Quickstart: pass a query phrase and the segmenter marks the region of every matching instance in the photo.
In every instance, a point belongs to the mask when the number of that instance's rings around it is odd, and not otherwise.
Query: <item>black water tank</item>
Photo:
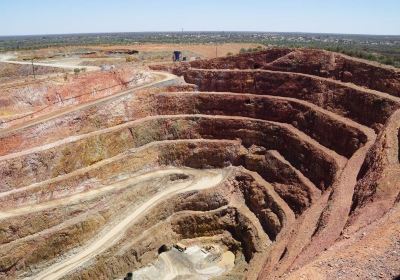
[[[181,59],[181,53],[182,55],[181,51],[174,51],[173,54],[173,60],[176,61],[180,61]]]

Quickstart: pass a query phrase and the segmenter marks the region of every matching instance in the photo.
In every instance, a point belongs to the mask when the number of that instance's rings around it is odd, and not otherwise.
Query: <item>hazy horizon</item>
[[[252,30],[248,31],[226,30],[206,30],[208,31],[200,30],[188,30],[183,32],[184,33],[224,33],[222,32],[229,33],[254,33],[277,34],[299,34],[332,35],[337,35],[360,36],[368,36],[391,37],[400,37],[400,34],[364,34],[342,33],[327,33],[321,32],[315,33],[317,32],[286,31],[282,32],[274,31],[260,31]],[[128,31],[106,32],[93,32],[71,33],[54,33],[32,34],[6,35],[0,35],[0,37],[10,37],[47,36],[80,35],[103,34],[113,34],[148,33],[182,33],[183,31],[176,30],[162,30],[160,31]]]
[[[196,1],[173,0],[167,1],[156,0],[140,1],[132,1],[116,0],[112,2],[103,0],[92,0],[80,1],[76,0],[64,1],[39,0],[35,1],[23,0],[16,1],[8,0],[1,0],[0,7],[2,14],[0,21],[0,36],[60,35],[104,33],[166,32],[177,32],[183,29],[189,32],[252,32],[275,33],[304,33],[327,34],[400,36],[400,18],[397,13],[400,9],[400,1],[390,0],[377,1],[373,0],[356,0],[350,1],[340,0],[328,2],[324,1],[310,0],[299,1],[293,0],[271,1],[249,0],[245,2],[237,0],[224,0],[214,1],[210,0]]]

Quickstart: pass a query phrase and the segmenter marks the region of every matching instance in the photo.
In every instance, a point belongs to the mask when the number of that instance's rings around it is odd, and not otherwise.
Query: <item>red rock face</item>
[[[207,61],[195,61],[190,63],[191,68],[206,69],[261,69],[288,72],[293,72],[313,75],[351,83],[371,89],[388,93],[395,96],[400,96],[400,72],[397,68],[388,67],[365,61],[352,58],[341,54],[320,50],[292,49],[273,49],[253,54],[247,54],[236,57],[219,58]]]
[[[67,75],[65,80],[62,77],[39,81],[12,87],[0,88],[0,105],[5,112],[8,112],[7,116],[0,122],[3,128],[11,127],[56,111],[106,97],[135,86],[142,85],[147,82],[151,81],[151,77],[139,71],[129,68],[124,68],[113,71],[82,73],[78,75]]]
[[[372,93],[362,88],[349,86],[330,80],[322,79],[308,75],[257,70],[253,71],[243,70],[214,70],[190,69],[184,73],[185,81],[198,85],[200,91],[208,91],[246,93],[253,93],[261,95],[268,95],[290,97],[306,101],[333,112],[340,115],[353,119],[362,124],[367,125],[377,130],[384,124],[387,119],[399,106],[397,100],[386,94]]]
[[[224,95],[228,92],[236,93],[243,98],[242,105],[250,107],[260,119],[264,109],[269,114],[280,108],[283,113],[288,105],[279,104],[271,110],[250,99],[244,100],[243,93],[250,93],[254,96],[272,98],[276,96],[305,101],[331,112],[330,116],[341,116],[345,118],[342,123],[352,120],[359,124],[358,129],[371,128],[376,132],[365,130],[365,141],[362,145],[359,140],[342,138],[344,132],[335,132],[326,125],[318,124],[316,114],[297,115],[298,119],[285,120],[270,116],[275,121],[291,123],[296,127],[308,116],[308,124],[300,128],[323,145],[349,158],[348,170],[355,178],[345,184],[353,185],[342,190],[333,188],[332,200],[327,205],[341,204],[334,201],[354,193],[352,201],[347,199],[347,206],[340,205],[346,209],[343,213],[346,217],[341,223],[347,233],[357,230],[381,217],[393,207],[400,190],[398,151],[398,128],[399,96],[400,70],[354,59],[340,54],[317,50],[279,50],[274,49],[254,54],[248,54],[231,57],[214,59],[207,61],[197,61],[165,69],[184,77],[187,82],[197,85],[200,91],[219,92]],[[321,247],[332,243],[335,239],[326,228],[330,228],[328,215],[341,216],[333,213],[322,215],[313,238],[315,243],[310,245],[298,260],[297,264],[302,264]],[[339,151],[336,144],[326,142],[319,135],[325,135],[329,141],[342,139],[349,146],[355,143],[353,154],[343,150]],[[230,99],[224,102],[227,111],[243,112],[235,105],[235,97],[230,93]],[[275,265],[268,264],[264,275],[268,275]],[[280,271],[285,272],[285,261],[280,261]],[[220,114],[217,109],[210,114]],[[343,226],[348,214],[347,226]],[[289,111],[295,110],[291,105]],[[337,220],[337,216],[330,219]]]
[[[179,242],[212,242],[235,253],[235,267],[226,273],[226,278],[241,277],[249,279],[302,278],[315,279],[340,276],[338,271],[324,267],[332,253],[345,263],[349,279],[364,279],[370,269],[362,257],[355,259],[355,255],[369,256],[359,236],[360,231],[382,238],[382,250],[376,249],[379,256],[384,257],[395,250],[392,240],[396,229],[393,221],[397,216],[400,187],[399,143],[400,103],[396,89],[400,81],[397,70],[323,51],[282,49],[274,49],[258,53],[152,68],[168,70],[182,76],[188,84],[171,83],[153,88],[137,90],[116,98],[56,114],[0,133],[0,278],[35,277],[53,277],[65,279],[114,279],[156,260],[159,247]],[[145,204],[147,211],[122,227],[120,222],[128,218]],[[381,272],[388,276],[396,274],[397,264],[389,261]],[[167,192],[186,183],[193,187],[181,192]],[[81,255],[97,244],[102,245],[86,257]],[[199,187],[216,178],[220,181],[208,188]],[[101,243],[104,236],[115,232],[111,241]],[[79,267],[68,267],[69,260],[79,261]],[[387,224],[389,229],[377,231],[383,225]],[[157,203],[146,205],[159,196]],[[89,88],[96,80],[87,80]]]

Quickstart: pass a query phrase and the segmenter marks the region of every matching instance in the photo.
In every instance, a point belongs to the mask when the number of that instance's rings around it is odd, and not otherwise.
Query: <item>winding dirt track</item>
[[[224,180],[227,172],[223,170],[199,170],[173,168],[169,169],[156,171],[146,174],[146,179],[150,180],[162,176],[170,174],[185,174],[190,176],[190,179],[183,181],[178,181],[163,191],[159,192],[135,209],[115,225],[111,228],[107,228],[94,240],[86,247],[83,247],[80,252],[65,259],[48,268],[37,275],[28,279],[58,279],[80,266],[85,262],[88,261],[111,246],[122,237],[126,229],[150,210],[154,206],[166,200],[174,195],[190,191],[201,190],[214,187]]]
[[[160,258],[164,262],[167,268],[168,273],[166,273],[162,279],[173,279],[178,276],[179,276],[179,273],[175,266],[168,255],[166,254],[162,254],[161,253]]]
[[[18,216],[40,211],[65,205],[69,205],[87,200],[117,189],[120,190],[124,188],[130,187],[144,182],[153,180],[153,179],[161,176],[165,176],[173,174],[186,174],[183,170],[175,168],[164,170],[159,170],[143,174],[143,175],[130,176],[130,178],[125,180],[119,181],[113,184],[98,188],[88,191],[63,198],[53,200],[33,205],[30,205],[0,212],[0,220],[6,218]]]
[[[82,66],[65,64],[55,63],[46,63],[34,62],[33,65],[36,66],[52,67],[57,68],[70,69],[83,68],[89,71],[95,71],[100,69],[99,67],[95,66]],[[19,61],[5,60],[0,62],[12,64],[27,65],[32,65],[32,62],[28,61]]]

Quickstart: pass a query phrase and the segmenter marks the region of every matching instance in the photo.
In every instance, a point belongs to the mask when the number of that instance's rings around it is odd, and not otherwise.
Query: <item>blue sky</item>
[[[289,32],[341,33],[362,34],[383,34],[400,35],[400,0],[244,0],[104,0],[0,0],[0,35],[52,34],[69,33],[110,32],[161,31],[177,31],[183,29],[189,31],[266,31]]]

